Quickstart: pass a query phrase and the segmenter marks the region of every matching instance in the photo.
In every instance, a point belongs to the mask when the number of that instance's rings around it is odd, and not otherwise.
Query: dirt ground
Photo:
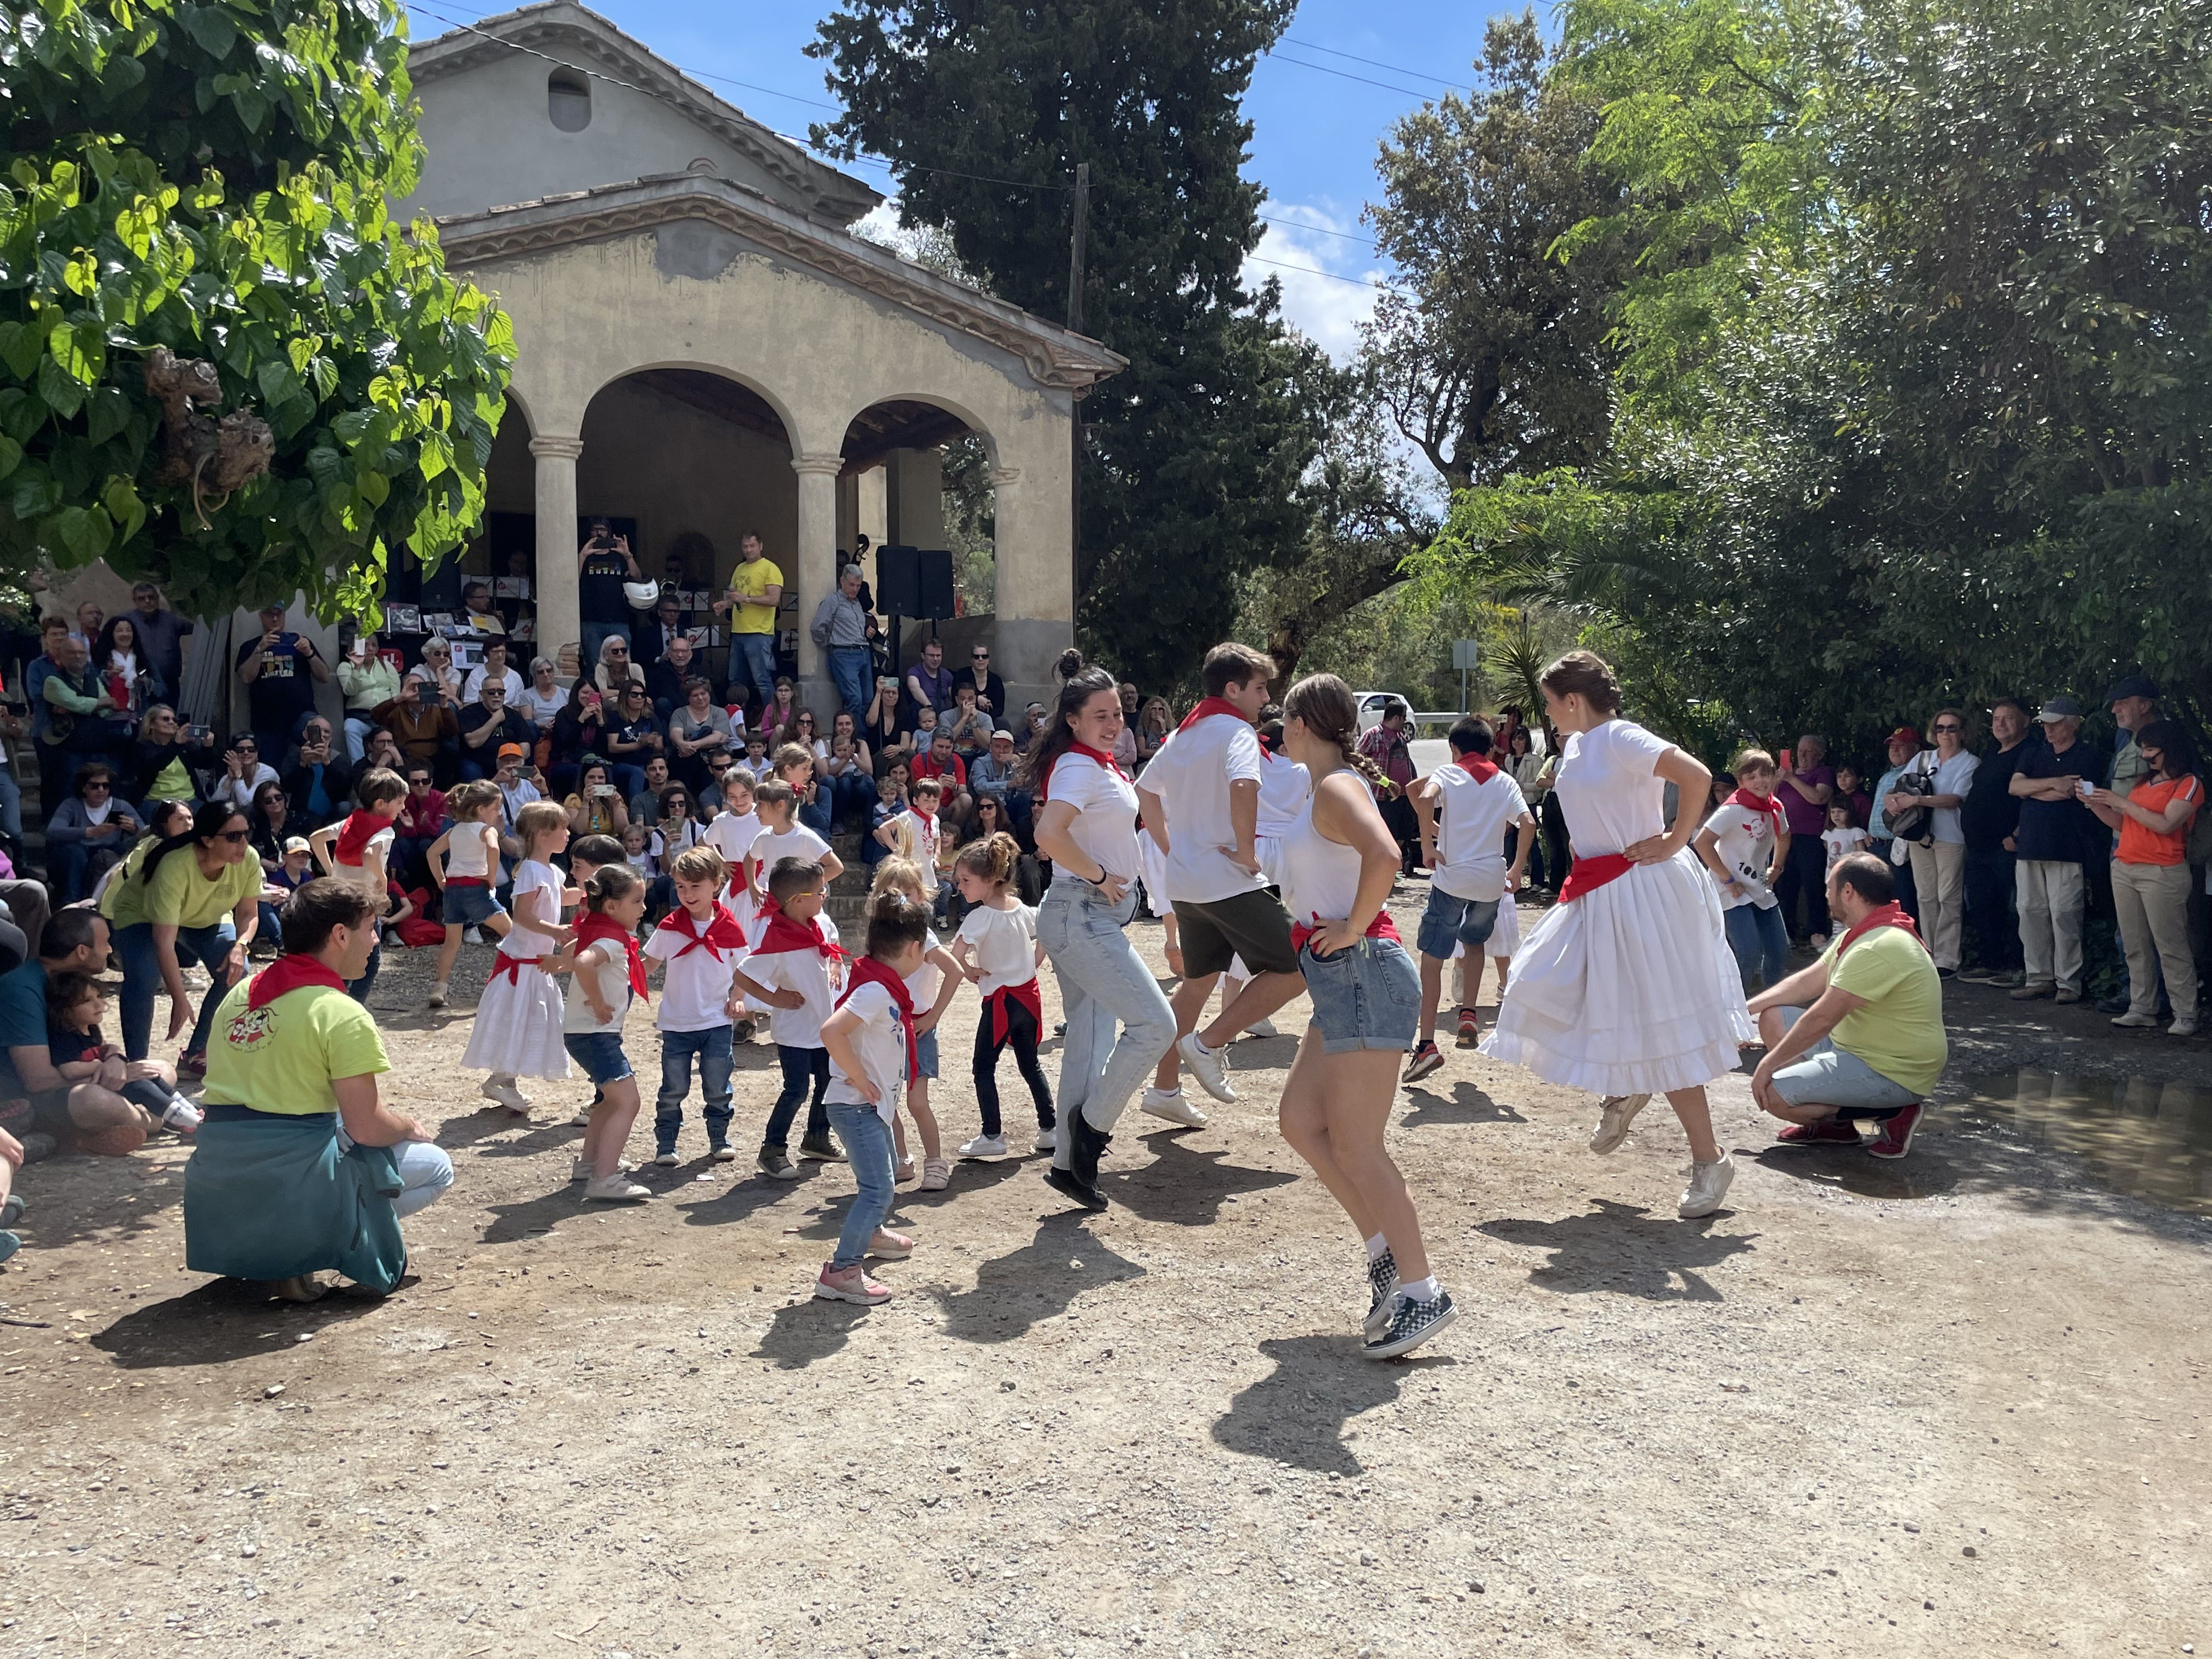
[[[1364,1293],[1358,1240],[1272,1126],[1291,1039],[1244,1042],[1233,1054],[1242,1097],[1200,1132],[1147,1133],[1133,1111],[1107,1162],[1108,1214],[1064,1212],[1030,1157],[959,1167],[950,1191],[902,1200],[921,1250],[882,1273],[900,1295],[874,1311],[805,1299],[851,1189],[842,1165],[777,1186],[735,1164],[648,1171],[652,1206],[587,1212],[566,1180],[582,1084],[539,1085],[537,1125],[478,1111],[459,1063],[470,1013],[422,1012],[428,962],[393,956],[376,994],[399,1105],[441,1122],[459,1175],[448,1198],[408,1224],[418,1277],[391,1298],[279,1305],[182,1269],[180,1146],[31,1168],[24,1250],[0,1275],[0,1363],[11,1411],[0,1443],[0,1504],[16,1564],[0,1594],[0,1654],[216,1651],[227,1655],[1015,1655],[1876,1654],[2210,1652],[2211,1222],[2106,1192],[2071,1155],[1947,1117],[1898,1165],[1844,1152],[1778,1153],[1740,1076],[1717,1089],[1717,1117],[1743,1166],[1726,1212],[1694,1224],[1673,1217],[1686,1146],[1662,1107],[1612,1159],[1584,1150],[1595,1103],[1464,1052],[1401,1100],[1393,1136],[1461,1322],[1407,1363],[1370,1364],[1356,1352]],[[1972,1074],[2021,1066],[2204,1084],[2203,1045],[2111,1042],[2101,1018],[1958,986],[1951,1098]],[[740,1057],[740,1133],[764,1116],[776,1079],[765,1042]],[[973,1133],[971,1089],[956,1076],[939,1097],[949,1132]],[[972,1000],[947,1023],[947,1060],[967,1054]],[[648,1015],[635,1012],[631,1049],[653,1071]]]

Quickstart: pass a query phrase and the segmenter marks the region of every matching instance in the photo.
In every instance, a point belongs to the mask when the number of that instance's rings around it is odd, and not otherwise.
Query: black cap
[[[2104,699],[2106,704],[2125,699],[2136,698],[2156,700],[2160,694],[2156,682],[2140,673],[2124,676],[2107,691]]]

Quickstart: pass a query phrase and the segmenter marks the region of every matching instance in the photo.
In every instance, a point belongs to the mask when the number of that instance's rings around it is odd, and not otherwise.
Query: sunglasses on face
[[[82,787],[87,792],[108,792],[111,787],[107,782],[98,781],[88,781]]]
[[[227,831],[220,832],[219,839],[234,844],[243,842],[249,838],[250,831],[245,830]]]
[[[1951,732],[1955,733],[1960,732],[1963,728],[1956,723],[1940,723],[1932,728],[1936,733]]]

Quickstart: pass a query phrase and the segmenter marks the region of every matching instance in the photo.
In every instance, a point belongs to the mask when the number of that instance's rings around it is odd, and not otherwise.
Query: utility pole
[[[1088,161],[1077,163],[1073,194],[1067,326],[1072,332],[1081,332],[1084,326],[1084,298],[1090,168]],[[1072,568],[1078,611],[1087,574],[1082,550],[1082,471],[1085,450],[1082,393],[1073,396],[1071,494]]]

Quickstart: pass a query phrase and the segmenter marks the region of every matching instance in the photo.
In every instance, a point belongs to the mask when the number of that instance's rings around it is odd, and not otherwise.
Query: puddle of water
[[[2030,1145],[2077,1156],[2100,1185],[2185,1213],[2212,1216],[2212,1090],[2143,1080],[2077,1078],[2026,1069],[1972,1078],[1969,1098],[1932,1113],[1926,1127],[1940,1133],[1945,1126],[1995,1127]]]

